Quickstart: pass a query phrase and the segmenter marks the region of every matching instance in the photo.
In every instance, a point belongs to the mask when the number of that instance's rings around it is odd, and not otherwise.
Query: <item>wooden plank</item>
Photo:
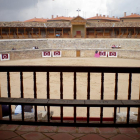
[[[116,73],[115,76],[115,91],[114,100],[117,100],[118,98],[118,73]],[[116,115],[117,107],[114,107],[114,125],[116,122]],[[114,29],[114,28],[113,27],[113,29]]]
[[[140,123],[140,106],[138,109],[138,123]],[[139,83],[139,101],[140,99],[140,81]]]
[[[60,72],[60,99],[63,99],[63,74],[64,73]],[[61,105],[61,114],[60,112],[61,118],[61,123],[63,123],[63,107]]]
[[[40,72],[75,72],[73,71],[80,72],[95,72],[102,73],[100,72],[109,73],[140,73],[140,67],[110,67],[94,66],[95,67],[91,66],[0,66],[0,72],[8,72],[6,71],[13,72],[21,72],[19,71],[26,72],[35,72],[33,71]]]
[[[0,120],[2,120],[2,105],[0,105]],[[1,77],[0,78],[0,100],[1,98]],[[0,75],[1,76],[1,73]]]

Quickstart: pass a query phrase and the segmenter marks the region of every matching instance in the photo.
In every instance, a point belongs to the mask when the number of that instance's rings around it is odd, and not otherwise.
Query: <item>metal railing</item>
[[[131,107],[135,107],[140,108],[140,103],[139,99],[137,100],[131,100],[132,77],[132,74],[140,74],[140,67],[101,67],[81,66],[0,66],[0,72],[6,72],[7,74],[7,86],[8,98],[0,98],[0,104],[5,104],[9,105],[9,110],[10,114],[9,116],[9,120],[3,120],[1,116],[1,118],[0,123],[15,124],[39,125],[62,126],[91,126],[97,127],[95,126],[102,127],[133,127],[140,126],[140,109],[139,111],[138,118],[138,122],[136,123],[130,123],[130,109]],[[63,73],[65,73],[66,72],[73,72],[74,92],[73,90],[74,94],[73,100],[67,100],[63,99]],[[91,73],[101,73],[101,99],[99,100],[91,100],[90,97],[90,85]],[[115,75],[115,87],[114,100],[104,100],[104,74],[107,73],[114,73]],[[128,100],[117,100],[118,98],[118,74],[120,73],[125,73],[129,74],[128,93]],[[24,98],[23,87],[24,87],[23,82],[23,73],[25,72],[33,72],[34,90],[34,99],[26,99]],[[46,72],[47,86],[47,90],[46,88],[47,95],[46,99],[37,99],[37,91],[36,76],[36,72]],[[50,99],[50,72],[60,72],[60,99]],[[87,100],[77,100],[77,73],[87,73]],[[19,72],[20,74],[20,90],[21,98],[11,98],[10,79],[10,72]],[[35,120],[33,121],[25,121],[24,116],[24,105],[34,105],[35,107]],[[127,119],[126,123],[120,123],[116,122],[116,117],[117,107],[127,107]],[[12,120],[11,109],[11,105],[20,105],[18,104],[22,105],[22,120],[20,121]],[[113,123],[104,123],[103,120],[103,111],[104,107],[113,107],[114,109],[114,116],[112,122]],[[73,121],[69,123],[70,122],[64,122],[63,111],[63,107],[66,107],[72,107],[74,108],[74,112]],[[37,114],[37,106],[47,106],[47,121],[43,122],[38,121]],[[99,123],[91,122],[90,121],[90,107],[100,107],[100,116]],[[60,122],[51,121],[50,114],[50,107],[53,106],[59,106],[60,108]],[[78,107],[86,107],[87,109],[87,115],[86,120],[85,122],[81,122],[77,121],[77,112],[76,108]]]

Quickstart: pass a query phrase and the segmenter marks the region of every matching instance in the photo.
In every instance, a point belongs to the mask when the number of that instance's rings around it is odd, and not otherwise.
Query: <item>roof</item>
[[[120,19],[113,17],[112,18],[110,17],[98,16],[94,16],[96,17],[87,18],[87,20],[107,20],[120,21]]]
[[[62,17],[51,18],[53,19],[48,19],[48,21],[61,20],[69,20],[69,21],[74,18],[70,17],[67,17],[61,16]]]
[[[123,17],[120,18],[140,18],[140,15],[138,14],[133,14]]]
[[[35,16],[35,18],[24,21],[25,22],[47,22],[47,19],[41,18],[36,18]]]

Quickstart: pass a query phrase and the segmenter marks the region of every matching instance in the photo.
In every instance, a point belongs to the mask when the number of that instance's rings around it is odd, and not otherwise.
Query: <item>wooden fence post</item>
[[[140,123],[140,108],[138,108],[138,123]],[[139,83],[139,101],[140,99],[140,81]]]
[[[0,120],[2,120],[2,106],[0,104]],[[0,82],[0,99],[1,97],[1,80]]]

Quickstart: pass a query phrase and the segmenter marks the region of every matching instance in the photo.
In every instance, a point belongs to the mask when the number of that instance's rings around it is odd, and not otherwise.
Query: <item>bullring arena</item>
[[[139,45],[140,40],[136,39],[129,40],[127,39],[79,39],[60,39],[62,40],[54,39],[32,39],[27,40],[0,40],[0,44],[4,46],[5,51],[1,49],[1,53],[10,53],[10,61],[1,61],[0,65],[32,65],[55,66],[112,66],[119,67],[117,66],[130,67],[140,67]],[[77,73],[77,99],[87,99],[87,73]],[[60,99],[60,77],[59,73],[50,73],[50,99]],[[101,93],[101,73],[91,73],[91,99],[100,99]],[[114,99],[115,78],[115,74],[105,74],[104,99]],[[118,99],[128,99],[128,82],[129,74],[119,74],[118,83]],[[64,80],[63,78],[64,87],[63,91],[64,99],[73,99],[73,73],[64,73]],[[33,73],[23,73],[24,91],[24,98],[33,98]],[[37,72],[37,98],[46,98],[46,73],[42,72],[43,73]],[[19,73],[11,73],[11,97],[20,97],[20,80]],[[112,51],[111,44],[117,44],[117,43],[121,44],[121,49],[114,49],[112,50],[118,53],[118,57],[113,58],[106,57],[94,58],[95,50],[104,51]],[[133,74],[132,79],[132,99],[139,99],[139,91],[140,75],[136,74]],[[6,73],[1,73],[1,97],[7,97],[7,82]],[[61,57],[50,57],[48,58],[42,57],[42,51],[47,51],[61,51],[62,55]],[[100,108],[90,108],[90,117],[100,117]],[[71,117],[73,116],[73,108],[64,107],[64,116]],[[77,110],[77,116],[82,117],[86,117],[86,108],[82,108],[78,107]],[[113,108],[104,108],[104,117],[112,117],[113,113]],[[60,116],[60,107],[51,107],[51,111],[54,112],[53,116]],[[132,112],[138,112],[138,109],[134,108],[130,108]],[[125,112],[128,110],[125,108],[121,108],[120,111]],[[76,50],[80,51],[80,56],[76,57],[77,53]],[[44,107],[38,107],[38,110],[44,110]],[[33,46],[38,46],[39,49],[33,49]],[[12,51],[13,46],[17,49]],[[12,110],[14,111],[15,107],[13,105]],[[99,45],[96,47],[95,42]],[[51,45],[48,43],[52,43]],[[66,48],[63,46],[67,46]],[[133,48],[132,43],[134,46]],[[84,47],[87,46],[87,48]]]
[[[140,67],[140,28],[139,15],[135,14],[128,16],[124,12],[124,17],[120,18],[110,18],[96,14],[96,18],[85,19],[79,16],[73,18],[63,17],[58,17],[47,20],[39,21],[36,18],[25,22],[0,22],[0,51],[1,57],[0,66],[6,65],[19,66],[21,65],[26,66],[34,65],[41,66],[99,66],[108,67],[106,66],[115,67]],[[74,95],[74,77],[73,73],[63,72],[63,99],[73,99]],[[104,100],[114,100],[115,90],[115,74],[105,73],[104,78]],[[101,99],[101,73],[91,73],[90,86],[90,99]],[[119,73],[118,78],[118,99],[123,100],[128,100],[128,96],[129,74],[123,74]],[[50,99],[60,99],[60,73],[50,72]],[[76,88],[77,99],[87,99],[87,73],[77,73],[77,90]],[[24,98],[34,98],[33,79],[33,72],[23,72],[23,86]],[[37,72],[37,98],[46,99],[47,97],[46,86],[47,84],[45,72]],[[10,72],[10,81],[11,97],[20,98],[20,77],[19,72]],[[132,92],[131,99],[135,99],[139,100],[139,92],[140,74],[132,74]],[[8,85],[6,72],[2,72],[0,76],[1,82],[1,97],[7,97],[7,85]],[[77,117],[86,117],[87,113],[87,107],[77,107]],[[90,117],[100,117],[100,108],[96,108],[90,107]],[[114,108],[104,108],[103,113],[103,117],[113,117]],[[73,117],[73,107],[64,107],[64,117]],[[60,117],[60,107],[51,107],[50,110],[53,111],[53,117],[57,116]],[[125,108],[117,108],[117,112],[127,112],[127,107]],[[138,108],[131,108],[130,111],[138,115]],[[53,52],[61,53],[60,57],[53,57]],[[100,58],[95,58],[94,56],[96,51],[99,51]],[[44,110],[44,107],[38,107],[37,110]],[[49,57],[42,55],[48,53],[49,53]],[[15,106],[12,106],[12,112],[14,112]],[[5,59],[9,60],[4,61]]]

